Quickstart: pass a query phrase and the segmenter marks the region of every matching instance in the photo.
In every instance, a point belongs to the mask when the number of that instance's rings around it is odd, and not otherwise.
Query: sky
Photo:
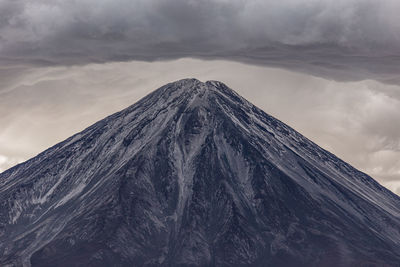
[[[400,64],[400,0],[282,0],[278,1],[258,0],[45,0],[0,0],[0,172],[31,157],[108,115],[132,104],[148,93],[166,83],[183,78],[193,77],[202,80],[217,80],[222,81],[268,113],[287,123],[318,144],[370,175],[395,192],[400,193]]]

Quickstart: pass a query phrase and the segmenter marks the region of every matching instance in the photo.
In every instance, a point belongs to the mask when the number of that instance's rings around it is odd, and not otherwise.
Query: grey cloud
[[[31,1],[18,0],[5,0],[0,3],[0,62],[3,66],[52,65],[69,65],[117,61],[140,60],[149,61],[187,57],[234,60],[254,64],[280,67],[338,80],[352,80],[373,79],[389,83],[400,84],[400,23],[397,12],[400,8],[400,2],[396,0],[375,1],[371,0],[288,0],[274,1],[256,0],[252,1],[236,0],[85,0],[78,1],[44,0]]]

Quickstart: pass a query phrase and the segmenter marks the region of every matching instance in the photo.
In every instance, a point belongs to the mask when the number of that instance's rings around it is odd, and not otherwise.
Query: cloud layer
[[[283,0],[277,1],[255,0],[251,1],[239,0],[39,0],[32,1],[21,0],[2,0],[0,4],[0,62],[2,66],[49,65],[67,65],[114,61],[175,59],[182,57],[197,57],[205,59],[226,59],[271,66],[277,66],[337,80],[352,80],[373,79],[389,83],[400,83],[400,20],[398,16],[400,2],[396,0]]]

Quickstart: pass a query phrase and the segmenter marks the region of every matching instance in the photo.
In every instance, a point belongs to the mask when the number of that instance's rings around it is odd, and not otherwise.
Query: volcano
[[[215,81],[201,82],[195,79],[185,79],[165,85],[129,107],[104,119],[33,158],[0,174],[0,266],[249,266],[400,266],[400,198],[380,185],[376,181],[315,144],[285,124],[260,110],[222,83]]]

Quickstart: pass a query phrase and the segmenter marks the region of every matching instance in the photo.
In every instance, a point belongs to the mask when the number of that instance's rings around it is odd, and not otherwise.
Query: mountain
[[[0,266],[233,266],[400,266],[400,198],[380,185],[373,179],[318,146],[285,124],[263,112],[223,84],[216,81],[201,82],[195,79],[186,79],[165,85],[131,106],[100,121],[88,128],[27,161],[0,174]]]

